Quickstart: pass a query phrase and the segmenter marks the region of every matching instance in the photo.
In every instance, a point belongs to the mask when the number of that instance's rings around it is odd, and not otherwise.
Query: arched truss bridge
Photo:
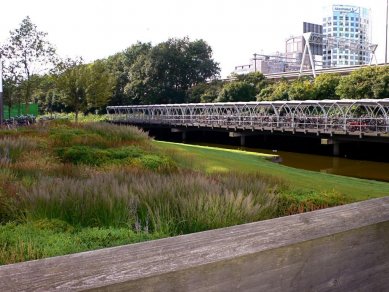
[[[150,105],[118,106],[107,106],[108,118],[111,122],[150,125],[162,125],[174,127],[199,127],[233,129],[253,130],[283,131],[338,134],[348,134],[389,137],[389,99],[365,99],[361,100],[323,100],[256,102],[212,103],[180,104]]]

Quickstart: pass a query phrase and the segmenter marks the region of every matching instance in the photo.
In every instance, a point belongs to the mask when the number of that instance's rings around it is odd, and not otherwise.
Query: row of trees
[[[105,59],[96,61],[90,64],[84,64],[81,58],[74,60],[68,59],[64,60],[57,56],[55,49],[46,39],[47,34],[38,30],[29,17],[22,21],[20,28],[10,32],[9,40],[0,48],[0,53],[4,62],[4,100],[6,104],[11,106],[16,103],[38,102],[43,112],[66,111],[72,111],[76,113],[76,120],[79,112],[103,111],[107,105],[167,103],[189,102],[188,95],[191,88],[208,80],[216,79],[220,70],[218,65],[212,58],[212,49],[205,41],[201,40],[190,41],[189,38],[172,39],[154,46],[149,43],[137,43],[123,51]]]
[[[323,74],[312,80],[302,78],[294,81],[282,80],[278,82],[270,82],[259,72],[234,76],[233,81],[222,81],[218,78],[220,70],[218,65],[212,58],[212,49],[204,40],[189,41],[189,38],[172,39],[153,46],[149,43],[138,42],[121,52],[102,60],[98,60],[90,64],[84,64],[81,58],[73,60],[59,58],[54,47],[46,40],[47,34],[38,30],[28,17],[22,21],[20,28],[10,32],[9,40],[0,48],[0,53],[4,62],[4,103],[10,106],[21,103],[38,102],[42,112],[75,112],[77,117],[80,112],[103,112],[107,105],[147,104],[202,102],[223,102],[265,100],[280,100],[385,98],[389,92],[389,67],[370,67],[358,70],[347,76],[341,76],[334,74]]]
[[[265,79],[261,73],[250,73],[245,75],[235,76],[235,81],[224,83],[216,82],[198,86],[192,89],[192,99],[196,102],[217,102],[240,101],[266,101],[289,100],[312,100],[335,99],[380,99],[389,97],[389,66],[381,67],[372,66],[357,70],[346,76],[341,76],[337,74],[324,74],[317,76],[314,80],[306,78],[302,78],[292,81],[284,80],[273,82]]]

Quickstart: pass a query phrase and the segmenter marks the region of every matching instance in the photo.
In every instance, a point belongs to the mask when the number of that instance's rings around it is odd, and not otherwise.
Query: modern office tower
[[[333,5],[325,9],[325,17],[323,19],[323,68],[336,67],[369,64],[371,56],[370,46],[371,42],[371,17],[370,19],[371,10],[366,8],[349,5]]]

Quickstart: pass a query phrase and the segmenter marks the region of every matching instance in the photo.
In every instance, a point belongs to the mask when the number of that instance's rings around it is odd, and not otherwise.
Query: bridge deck
[[[363,100],[333,100],[311,101],[242,102],[232,103],[177,104],[159,105],[113,106],[106,107],[110,122],[149,125],[161,125],[175,127],[192,127],[231,130],[243,130],[279,132],[339,135],[347,135],[363,137],[380,137],[389,138],[389,99],[376,100],[367,99]]]

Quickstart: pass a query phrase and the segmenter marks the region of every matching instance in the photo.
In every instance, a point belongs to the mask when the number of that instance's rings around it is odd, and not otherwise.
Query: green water
[[[250,148],[229,146],[225,145],[204,143],[195,143],[199,145],[226,148],[240,149],[248,151],[271,154],[277,154],[280,158],[280,164],[296,168],[315,171],[347,176],[389,182],[389,163],[349,159],[343,158],[317,155],[280,151],[274,151],[267,149]]]

